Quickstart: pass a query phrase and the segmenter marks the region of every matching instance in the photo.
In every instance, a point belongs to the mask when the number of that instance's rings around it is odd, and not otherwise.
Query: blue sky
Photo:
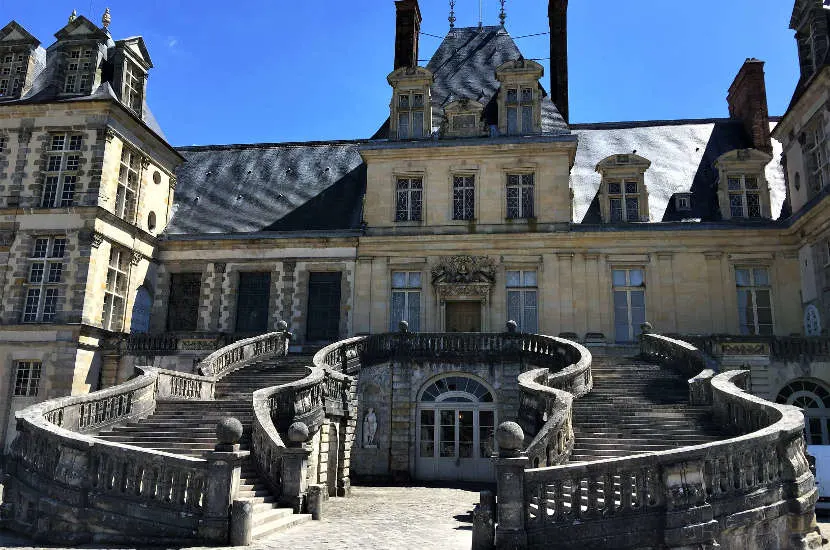
[[[293,2],[261,0],[231,2],[211,0],[0,0],[0,25],[14,18],[48,47],[74,8],[97,24],[106,6],[113,12],[111,30],[114,38],[143,35],[155,65],[148,82],[148,101],[173,145],[238,143],[361,138],[370,136],[387,116],[390,90],[384,77],[393,69],[394,11],[393,0]],[[719,117],[727,116],[726,91],[745,58],[755,57],[765,61],[771,115],[783,115],[797,80],[797,55],[792,31],[787,28],[794,0],[698,0],[693,3],[662,0],[629,0],[625,2],[572,0],[569,15],[569,43],[571,118],[573,122]],[[507,29],[514,37],[547,31],[547,0],[507,0]],[[447,33],[448,0],[421,0],[424,32],[442,36]],[[479,0],[457,0],[457,26],[475,26],[478,22]],[[547,35],[517,40],[526,58],[549,57]],[[483,0],[484,24],[498,23],[498,0]],[[428,59],[441,41],[422,35],[420,58]]]

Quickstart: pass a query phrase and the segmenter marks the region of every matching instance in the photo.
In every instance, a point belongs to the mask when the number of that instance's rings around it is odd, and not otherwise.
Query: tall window
[[[130,251],[113,245],[110,252],[102,317],[102,325],[104,329],[116,332],[122,331],[123,326],[126,297],[128,286],[128,273],[130,261]]]
[[[641,325],[646,321],[645,300],[645,288],[646,284],[643,269],[639,268],[631,269],[613,269],[612,274],[615,332],[615,342],[628,342],[633,341],[641,334]]]
[[[538,303],[537,274],[535,270],[519,271],[506,271],[507,305],[508,320],[516,321],[521,332],[538,333]]]
[[[610,181],[608,184],[608,191],[610,211],[610,222],[633,222],[640,221],[640,202],[638,188],[638,183],[635,181]]]
[[[14,390],[14,396],[19,397],[30,397],[37,396],[41,377],[42,364],[38,361],[18,361],[16,364],[16,372]]]
[[[730,212],[732,218],[761,218],[760,192],[758,181],[758,177],[739,175],[737,176],[728,176],[728,185]]]
[[[398,103],[397,107],[398,117],[398,139],[420,138],[424,136],[424,93],[402,93],[398,95]]]
[[[390,325],[390,331],[397,331],[400,321],[407,321],[409,325],[409,330],[416,332],[420,330],[420,308],[422,276],[421,272],[411,272],[397,271],[392,273],[392,291]]]
[[[456,175],[453,179],[453,220],[473,220],[475,217],[475,176],[471,175]]]
[[[170,294],[168,304],[167,329],[171,331],[192,331],[197,329],[200,292],[202,273],[173,273],[170,280]]]
[[[125,60],[124,86],[123,91],[123,101],[130,109],[139,114],[142,112],[143,92],[143,76],[138,67],[133,63]]]
[[[24,72],[27,66],[27,60],[24,54],[16,52],[8,52],[0,55],[0,97],[11,96],[17,96],[21,91],[25,77]]]
[[[528,219],[534,217],[534,174],[509,174],[507,177],[507,208],[506,217],[509,219]]]
[[[69,207],[74,204],[74,198],[78,177],[78,172],[80,167],[81,149],[83,139],[81,135],[65,133],[51,134],[46,159],[44,186],[41,207],[46,208]]]
[[[735,272],[736,278],[740,332],[746,335],[773,335],[773,318],[771,302],[771,290],[768,268],[736,268]]]
[[[813,118],[805,132],[806,141],[804,145],[804,152],[806,159],[808,179],[812,192],[817,192],[830,183],[830,158],[828,158],[827,147],[824,125],[825,123],[823,115],[821,114]]]
[[[62,279],[63,263],[67,241],[65,237],[42,237],[36,239],[30,259],[23,318],[24,323],[44,322],[49,323],[55,321]]]
[[[139,182],[139,178],[141,162],[141,156],[137,153],[125,145],[122,150],[115,209],[115,214],[125,220],[131,223],[135,222],[136,208],[136,198]]]
[[[88,94],[91,90],[91,84],[93,57],[94,50],[83,48],[74,48],[68,52],[68,57],[66,68],[63,93],[81,93]]]
[[[398,178],[396,185],[396,221],[420,221],[422,217],[423,178]]]
[[[533,88],[508,88],[506,101],[507,109],[507,120],[508,134],[512,135],[532,133],[533,129],[533,104],[534,100]]]
[[[267,332],[268,326],[269,303],[271,280],[270,272],[239,273],[239,284],[237,294],[237,309],[236,332],[262,334]]]

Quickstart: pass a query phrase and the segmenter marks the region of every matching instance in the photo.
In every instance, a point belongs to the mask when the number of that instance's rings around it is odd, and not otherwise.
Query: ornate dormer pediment
[[[483,112],[485,107],[481,102],[466,98],[462,98],[451,102],[445,106],[444,110],[446,122],[446,126],[444,130],[444,135],[448,137],[471,137],[483,135],[485,131],[483,119]]]
[[[495,261],[485,256],[454,256],[442,258],[432,270],[432,284],[447,283],[459,284],[480,283],[494,284],[496,275]]]
[[[80,15],[71,20],[68,24],[56,33],[55,36],[59,41],[70,40],[78,40],[97,39],[105,42],[109,38],[105,31],[101,29],[82,15]]]
[[[0,30],[0,46],[18,46],[23,45],[35,48],[40,45],[40,41],[38,40],[15,21],[12,21]]]

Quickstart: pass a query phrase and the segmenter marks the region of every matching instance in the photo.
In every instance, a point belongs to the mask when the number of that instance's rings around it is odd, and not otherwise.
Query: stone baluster
[[[498,521],[496,531],[496,548],[503,549],[527,548],[527,535],[525,525],[525,491],[524,474],[529,462],[528,458],[522,452],[524,441],[524,434],[522,428],[514,422],[504,422],[497,428],[496,437],[500,450],[499,458],[495,459],[499,500],[498,511]]]
[[[282,484],[282,493],[280,499],[281,504],[293,508],[296,514],[302,512],[307,494],[307,476],[308,460],[311,453],[311,446],[308,442],[310,437],[309,427],[301,422],[295,422],[288,428],[288,437],[291,446],[283,450],[281,478]]]

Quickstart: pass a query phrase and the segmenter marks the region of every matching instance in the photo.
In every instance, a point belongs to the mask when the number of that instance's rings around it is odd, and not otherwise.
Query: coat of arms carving
[[[432,281],[433,285],[441,283],[460,284],[482,283],[493,284],[495,280],[495,262],[491,258],[484,256],[454,256],[442,258],[432,270]]]

